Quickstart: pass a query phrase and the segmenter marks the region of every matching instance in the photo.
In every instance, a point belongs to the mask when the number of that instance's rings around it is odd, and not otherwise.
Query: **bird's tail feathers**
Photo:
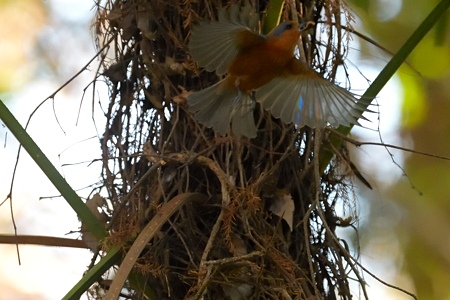
[[[227,87],[224,81],[220,81],[212,86],[197,92],[194,92],[188,96],[189,111],[193,112],[198,121],[208,127],[212,127],[215,132],[221,135],[225,135],[229,128],[230,122],[232,123],[232,131],[237,137],[246,136],[251,138],[256,136],[256,128],[253,115],[252,99],[248,95],[240,93],[237,89]]]

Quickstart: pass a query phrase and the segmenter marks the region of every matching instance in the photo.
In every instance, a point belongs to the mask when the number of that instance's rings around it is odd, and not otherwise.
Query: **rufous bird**
[[[257,132],[253,114],[255,99],[266,110],[270,111],[274,117],[279,118],[286,124],[293,122],[299,127],[308,126],[312,128],[320,127],[356,124],[364,109],[349,91],[330,82],[303,62],[296,58],[295,49],[302,31],[307,26],[291,21],[287,21],[280,24],[266,36],[253,31],[237,18],[228,18],[221,16],[217,22],[203,22],[193,28],[189,44],[190,56],[207,71],[215,71],[218,76],[227,74],[225,78],[210,87],[190,94],[187,99],[189,110],[195,114],[196,120],[222,135],[228,133],[230,122],[233,135],[254,138]]]

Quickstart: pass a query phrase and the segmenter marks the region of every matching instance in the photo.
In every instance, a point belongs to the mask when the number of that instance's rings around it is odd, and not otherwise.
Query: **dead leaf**
[[[269,208],[269,210],[273,213],[286,221],[292,232],[293,228],[293,217],[295,209],[295,205],[291,195],[290,194],[280,193],[276,193],[276,194]]]
[[[180,86],[179,86],[181,93],[173,98],[172,100],[173,102],[178,104],[182,104],[182,105],[186,103],[187,101],[188,96],[192,93],[191,91],[187,91],[184,87]]]
[[[185,69],[184,64],[183,64],[176,62],[174,58],[169,56],[166,56],[165,62],[167,74],[170,75],[177,75],[175,74],[185,75],[186,73]]]
[[[86,201],[86,205],[92,212],[95,216],[98,219],[104,224],[106,224],[109,218],[100,208],[106,205],[106,200],[98,194],[95,194],[94,196]],[[92,233],[87,230],[86,226],[82,222],[80,233],[81,231],[82,239],[85,243],[92,251],[96,251],[98,245],[98,241]]]

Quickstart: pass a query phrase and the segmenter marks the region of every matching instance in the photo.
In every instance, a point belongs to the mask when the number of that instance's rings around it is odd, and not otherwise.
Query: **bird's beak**
[[[312,28],[315,24],[315,22],[311,21],[305,21],[307,22],[303,22],[299,24],[299,28],[300,32],[306,31],[307,29]]]

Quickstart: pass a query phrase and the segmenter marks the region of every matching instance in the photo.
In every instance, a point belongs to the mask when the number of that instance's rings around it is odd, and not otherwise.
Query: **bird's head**
[[[281,23],[268,34],[268,44],[271,48],[280,53],[280,55],[289,56],[293,55],[294,50],[299,38],[301,31],[301,26],[299,23],[291,21],[286,21]]]
[[[293,52],[300,36],[301,32],[310,28],[315,22],[305,22],[299,23],[292,21],[286,21],[281,23],[268,34],[268,37],[271,41],[272,46],[290,53],[294,53]]]
[[[296,36],[294,35],[299,35],[301,31],[301,27],[303,23],[301,24],[298,23],[293,21],[286,21],[281,23],[269,33],[269,36],[272,36],[276,38],[280,38],[285,35],[291,35]]]
[[[268,34],[272,36],[278,38],[282,37],[284,35],[297,35],[297,36],[302,32],[310,28],[314,25],[314,22],[310,21],[299,23],[292,21],[286,21],[281,23]]]

